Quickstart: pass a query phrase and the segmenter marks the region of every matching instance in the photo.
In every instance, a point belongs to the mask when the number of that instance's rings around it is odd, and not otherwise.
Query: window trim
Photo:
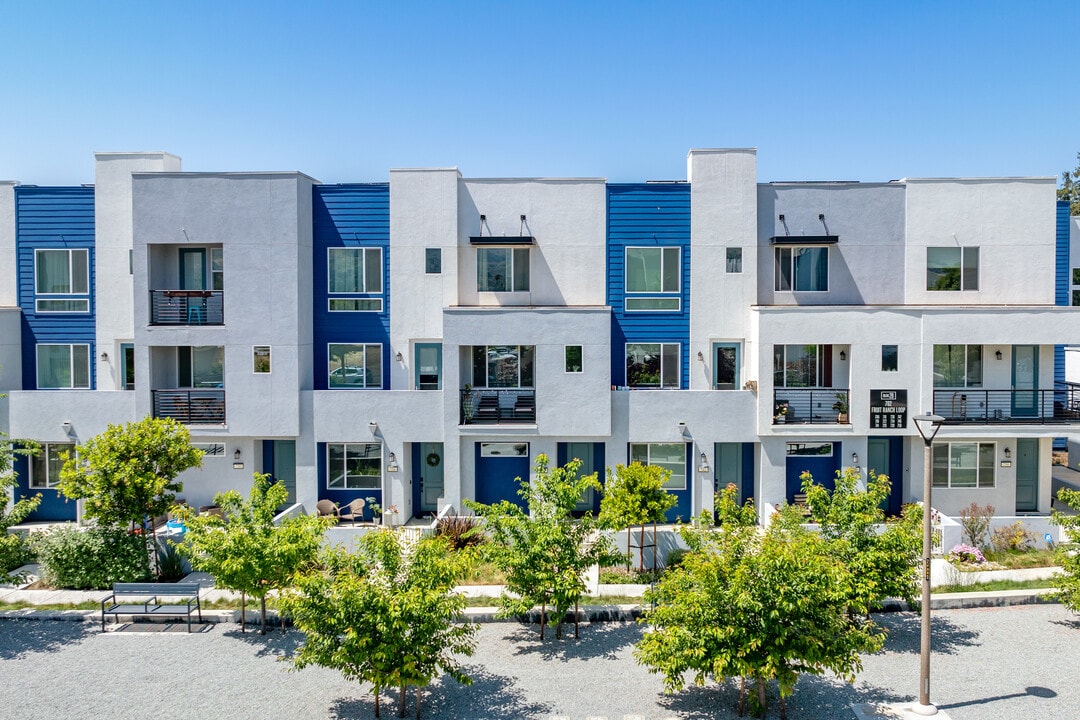
[[[774,246],[774,292],[809,293],[822,293],[829,292],[830,284],[831,254],[829,245],[808,243],[804,244],[787,244]],[[796,286],[797,277],[796,268],[796,262],[797,252],[802,249],[819,249],[824,250],[826,255],[825,264],[825,287],[821,289],[802,289]],[[781,255],[784,251],[790,254],[789,273],[791,287],[785,289],[781,287]]]
[[[682,479],[682,486],[663,484],[664,490],[677,491],[683,491],[687,490],[689,481],[688,474],[690,467],[687,461],[687,450],[686,443],[640,442],[630,442],[628,449],[629,461],[634,463],[634,446],[645,446],[646,450],[646,466],[654,466],[664,467],[672,463],[653,463],[651,449],[654,446],[679,446],[682,450],[681,456],[682,460],[683,471],[681,475]],[[677,476],[673,472],[672,479]]]
[[[532,259],[531,244],[527,246],[506,244],[486,244],[476,247],[476,287],[478,293],[526,293],[531,292],[532,280],[531,263]],[[492,250],[504,250],[509,251],[509,276],[507,280],[507,290],[493,290],[481,288],[481,255]],[[518,279],[517,264],[518,251],[525,254],[527,258],[527,266],[526,275],[527,287],[520,289],[515,288]]]
[[[945,441],[932,444],[931,477],[931,484],[934,489],[965,490],[976,490],[997,489],[997,441]],[[975,483],[971,485],[953,485],[953,469],[968,469],[954,466],[954,461],[952,450],[954,446],[975,446]],[[946,448],[946,478],[944,483],[940,483],[933,477],[937,474],[936,457],[936,451],[940,448]],[[981,453],[984,448],[991,448],[992,461],[987,468],[990,474],[989,484],[984,484],[981,476],[984,469],[979,461]]]
[[[383,343],[331,342],[327,344],[327,389],[332,390],[378,390],[383,389]],[[360,347],[364,365],[361,369],[364,380],[364,385],[333,385],[331,378],[331,370],[329,366],[332,357],[330,348],[334,346],[353,346]],[[367,369],[366,364],[368,347],[378,347],[378,355],[380,359],[379,373],[374,375],[378,381],[378,386],[368,386],[367,381]],[[346,377],[343,372],[342,378]],[[347,366],[342,364],[343,368]]]
[[[336,491],[365,490],[382,491],[385,477],[386,469],[384,454],[385,450],[382,441],[374,440],[361,442],[327,442],[325,447],[326,461],[325,489]],[[355,475],[356,478],[378,478],[373,486],[358,485],[349,487],[348,480],[349,476],[348,469],[348,447],[353,446],[364,446],[365,453],[370,445],[378,446],[379,475],[375,476],[371,475]],[[331,447],[341,447],[344,458],[344,471],[342,475],[342,486],[331,485]]]
[[[678,245],[627,245],[624,249],[623,261],[624,287],[626,297],[646,298],[650,296],[666,297],[679,296],[681,310],[681,297],[683,285],[683,247]],[[630,275],[628,269],[630,264],[629,253],[636,250],[654,250],[660,252],[660,290],[632,290],[629,283]],[[665,274],[665,251],[676,250],[677,256],[675,263],[677,272],[677,289],[663,289]],[[672,310],[661,310],[669,313]]]
[[[29,457],[30,467],[28,474],[28,490],[57,490],[60,482],[60,477],[51,478],[49,471],[49,453],[52,448],[62,447],[68,449],[77,458],[76,443],[41,443],[40,453]],[[45,485],[36,484],[35,469],[38,463],[44,463],[45,473]]]
[[[626,386],[635,389],[660,390],[677,390],[682,388],[681,380],[682,360],[681,343],[677,342],[626,342],[624,346],[624,366],[626,370],[625,377]],[[660,365],[660,379],[658,385],[630,385],[629,361],[630,357],[628,351],[629,345],[657,345],[659,349]],[[663,362],[665,346],[674,346],[676,350],[676,377],[673,385],[664,385],[664,366]]]
[[[33,286],[35,301],[35,314],[90,314],[91,283],[90,248],[75,248],[34,248]],[[70,289],[66,292],[56,291],[41,291],[38,286],[39,276],[39,258],[42,253],[67,253],[67,283]],[[75,290],[74,285],[74,272],[75,262],[73,258],[75,253],[80,253],[84,256],[86,285],[86,290]],[[59,301],[85,303],[85,307],[80,309],[71,309],[55,310],[43,309],[43,303]]]
[[[90,360],[91,354],[90,343],[37,343],[35,347],[35,387],[39,390],[82,390],[91,389],[93,385],[92,369]],[[62,387],[43,386],[41,375],[41,361],[40,350],[44,347],[68,347],[69,380],[72,384]],[[75,360],[73,351],[74,347],[85,347],[87,356],[86,373],[87,382],[86,386],[74,385],[75,375]]]
[[[327,248],[327,281],[326,285],[327,295],[333,297],[362,295],[381,296],[385,293],[386,282],[385,275],[386,268],[383,247],[379,246],[347,245],[349,246],[336,246]],[[331,254],[336,251],[358,251],[362,254],[364,266],[361,275],[363,282],[363,289],[351,291],[332,290],[331,285],[333,276],[331,260]],[[371,251],[377,251],[379,259],[379,277],[380,289],[376,290],[368,289],[367,284],[367,254]]]
[[[711,375],[711,389],[717,391],[740,390],[742,387],[740,383],[741,375],[742,347],[742,342],[736,341],[713,341],[711,344],[711,360],[713,364]],[[717,356],[717,352],[719,348],[733,348],[735,352],[734,368],[735,372],[734,382],[731,388],[726,387],[722,388],[718,387],[719,383],[717,378],[718,368],[716,360]]]
[[[413,373],[414,385],[414,390],[426,391],[443,390],[443,354],[441,342],[425,341],[415,341],[413,351],[415,367],[415,372]],[[421,387],[420,378],[423,370],[420,356],[421,350],[427,348],[432,348],[436,350],[437,366],[437,380],[436,387]]]

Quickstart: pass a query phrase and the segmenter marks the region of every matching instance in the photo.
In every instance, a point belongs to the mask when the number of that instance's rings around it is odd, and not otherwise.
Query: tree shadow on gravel
[[[883,651],[900,653],[919,654],[921,650],[921,616],[911,613],[890,613],[875,618],[876,622],[889,632]],[[931,623],[932,648],[934,653],[955,654],[961,649],[979,645],[979,633],[956,623],[949,619],[940,615],[932,615]]]
[[[245,633],[241,633],[239,625],[229,625],[230,629],[224,631],[224,635],[230,639],[242,641],[253,647],[257,657],[272,656],[276,657],[291,656],[304,640],[303,634],[298,631],[281,632],[280,628],[269,630],[266,635],[260,635],[257,629],[253,631],[249,628]]]
[[[545,629],[545,640],[539,640],[539,625],[521,625],[504,635],[504,641],[515,643],[515,655],[538,655],[547,660],[567,661],[593,658],[616,659],[618,651],[631,645],[641,638],[641,628],[637,624],[624,622],[600,622],[593,624],[583,623],[580,627],[580,637],[575,639],[573,635],[573,624],[563,626],[563,639],[555,640],[553,626]]]
[[[57,652],[81,641],[91,635],[100,632],[100,625],[90,622],[25,619],[0,619],[0,660],[9,660],[18,659],[33,653]]]
[[[438,679],[422,693],[420,717],[429,720],[440,718],[469,718],[473,720],[540,717],[553,711],[550,705],[528,701],[523,691],[513,687],[514,679],[488,672],[480,666],[464,666],[464,671],[474,680],[470,686],[464,686],[445,676]],[[341,720],[374,716],[374,696],[366,686],[369,691],[361,698],[338,699],[330,707],[330,717]],[[381,696],[380,704],[383,717],[394,718],[397,712],[398,693],[395,688]],[[412,718],[416,716],[416,703],[415,688],[410,688],[406,697],[405,717]]]
[[[1069,618],[1062,620],[1051,620],[1052,623],[1070,630],[1080,631],[1080,617],[1074,616],[1070,616]]]

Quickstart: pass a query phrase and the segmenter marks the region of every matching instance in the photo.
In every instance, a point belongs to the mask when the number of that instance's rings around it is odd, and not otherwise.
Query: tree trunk
[[[626,556],[626,569],[628,573],[630,569],[631,557],[630,553],[631,533],[631,529],[628,524],[627,531]]]
[[[416,720],[420,720],[420,707],[421,699],[422,687],[418,685],[416,689]]]
[[[746,678],[744,674],[740,679],[740,685],[738,705],[738,717],[743,717],[745,705],[746,687]]]
[[[242,633],[246,633],[246,594],[243,590],[241,593],[241,629]]]
[[[757,686],[758,702],[759,702],[761,717],[765,717],[767,713],[766,688],[765,681],[760,676],[756,680]]]
[[[267,618],[266,613],[266,598],[265,593],[260,597],[261,613],[261,624],[260,635],[265,635],[266,633]]]
[[[575,639],[579,639],[579,603],[576,599],[575,604],[575,614],[574,618],[575,624]]]
[[[156,527],[152,517],[150,521],[151,529],[151,533],[153,552],[152,556],[154,565],[153,564],[154,578],[156,580],[160,580],[160,564],[158,554],[158,548],[156,540]],[[145,546],[148,539],[150,539],[144,531],[144,547],[146,547],[147,552],[149,552],[149,548]]]
[[[380,719],[380,694],[378,686],[374,687],[375,705],[375,717]]]
[[[653,525],[653,566],[652,568],[655,582],[655,576],[657,569],[657,556],[658,552],[657,537],[657,524],[654,520]]]
[[[645,527],[643,523],[640,527],[639,536],[639,575],[643,570],[644,548],[644,535]]]
[[[780,716],[781,720],[786,720],[786,705],[785,696],[781,692],[780,699]]]
[[[540,638],[542,642],[544,639],[544,635],[546,612],[546,599],[542,605],[540,619]]]
[[[397,716],[400,718],[404,717],[405,708],[406,692],[406,685],[400,685],[399,694],[399,703]]]

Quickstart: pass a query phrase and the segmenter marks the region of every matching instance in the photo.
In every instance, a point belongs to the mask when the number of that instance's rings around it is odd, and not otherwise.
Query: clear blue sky
[[[458,166],[466,177],[531,176],[601,176],[613,181],[685,178],[685,153],[692,147],[758,147],[759,180],[885,180],[907,176],[1057,175],[1076,166],[1080,138],[1080,1],[1044,2],[751,2],[629,2],[430,2],[306,1],[212,2],[0,0],[0,178],[45,185],[93,182],[93,151],[165,150],[182,156],[185,171],[301,170],[324,182],[385,181],[390,167]]]

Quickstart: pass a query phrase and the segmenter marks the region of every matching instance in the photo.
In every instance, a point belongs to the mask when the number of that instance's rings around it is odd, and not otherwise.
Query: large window
[[[640,463],[644,465],[654,465],[671,471],[671,476],[664,484],[665,488],[675,490],[686,490],[686,446],[681,443],[631,443],[630,448],[630,461]]]
[[[674,343],[627,343],[626,350],[627,385],[631,387],[644,388],[662,388],[679,389],[680,344]]]
[[[981,345],[934,345],[933,352],[933,383],[935,387],[982,387],[983,349]]]
[[[64,463],[63,454],[74,456],[75,444],[46,444],[41,447],[39,454],[32,456],[30,462],[31,468],[29,485],[31,489],[51,489],[56,488],[60,480],[60,471]]]
[[[220,346],[183,346],[177,348],[178,387],[193,388],[223,388],[223,376],[224,348]]]
[[[476,387],[511,387],[530,388],[534,386],[534,368],[535,346],[473,346],[472,351],[473,379],[472,385]]]
[[[35,290],[37,295],[88,296],[83,298],[64,297],[60,298],[37,298],[35,304],[36,312],[84,313],[89,311],[89,251],[85,249],[37,249],[35,253]]]
[[[978,290],[979,247],[927,247],[927,291],[945,291]]]
[[[995,484],[995,466],[996,450],[995,443],[967,443],[956,442],[935,444],[932,450],[933,465],[932,476],[933,487],[948,488],[993,488]]]
[[[328,248],[328,291],[331,295],[338,294],[370,294],[383,292],[383,265],[381,248],[370,248],[348,247],[346,248]],[[333,298],[329,299],[329,311],[370,311],[381,312],[383,307],[382,298]]]
[[[327,489],[381,489],[382,469],[382,443],[373,442],[369,443],[327,444]]]
[[[822,346],[814,345],[774,345],[774,386],[778,388],[783,387],[795,388],[816,387],[823,387],[823,364],[820,360],[822,356]]]
[[[527,292],[530,288],[529,248],[484,247],[477,250],[477,290],[483,292]]]
[[[679,295],[681,288],[681,249],[677,247],[628,247],[626,251],[626,311],[678,311],[681,307],[681,299]],[[644,297],[630,296],[639,293],[658,293],[671,295],[668,297]]]
[[[90,387],[89,344],[38,344],[36,348],[37,370],[37,389],[77,389]]]
[[[328,374],[330,388],[382,388],[382,344],[328,344]]]
[[[775,247],[775,265],[774,290],[779,291],[828,291],[829,251],[828,247],[821,246],[799,247]]]

